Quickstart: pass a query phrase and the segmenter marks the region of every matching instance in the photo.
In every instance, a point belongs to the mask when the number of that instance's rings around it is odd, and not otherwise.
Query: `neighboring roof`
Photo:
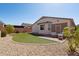
[[[0,24],[4,24],[1,20],[0,23]]]
[[[12,25],[16,28],[24,28],[24,26],[16,25]]]
[[[44,16],[43,16],[33,24],[34,25],[36,23],[40,20],[44,18],[48,18],[59,19],[70,20],[71,20],[72,24],[73,22],[75,26],[75,24],[73,18],[68,18],[56,17]]]
[[[27,27],[32,25],[33,24],[23,23],[20,25]]]
[[[75,25],[78,26],[79,26],[79,24]]]
[[[24,28],[24,26],[18,25],[12,25],[13,27],[18,28]],[[6,26],[8,25],[3,25]]]

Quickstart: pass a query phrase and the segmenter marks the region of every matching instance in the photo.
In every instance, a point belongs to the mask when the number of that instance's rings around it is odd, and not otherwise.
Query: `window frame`
[[[45,25],[40,25],[40,30],[44,30],[45,29]]]

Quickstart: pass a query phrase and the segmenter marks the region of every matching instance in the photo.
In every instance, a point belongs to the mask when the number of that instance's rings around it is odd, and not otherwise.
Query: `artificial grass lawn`
[[[40,38],[37,36],[31,35],[33,34],[23,33],[15,33],[17,34],[13,35],[13,40],[17,42],[28,43],[54,43],[55,41],[44,39]]]

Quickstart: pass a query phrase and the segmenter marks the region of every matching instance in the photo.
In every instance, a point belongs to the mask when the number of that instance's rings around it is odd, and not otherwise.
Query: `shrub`
[[[16,33],[19,33],[19,31],[16,31]]]
[[[7,34],[7,32],[5,31],[1,31],[1,37],[5,37]]]
[[[8,34],[13,33],[14,33],[15,29],[12,25],[7,25],[5,28]]]
[[[73,54],[76,52],[76,48],[78,47],[79,43],[79,28],[72,27],[68,28],[70,27],[66,27],[65,29],[64,27],[64,35],[68,41],[69,51],[72,55]]]

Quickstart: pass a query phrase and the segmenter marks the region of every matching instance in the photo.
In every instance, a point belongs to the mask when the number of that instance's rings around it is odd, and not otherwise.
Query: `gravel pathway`
[[[65,41],[64,43],[50,44],[36,44],[28,43],[30,44],[24,43],[17,43],[13,41],[12,42],[12,37],[10,36],[6,36],[8,37],[5,37],[1,39],[0,40],[0,56],[60,56],[65,55],[66,56],[67,55],[66,50],[66,46],[67,48]]]

